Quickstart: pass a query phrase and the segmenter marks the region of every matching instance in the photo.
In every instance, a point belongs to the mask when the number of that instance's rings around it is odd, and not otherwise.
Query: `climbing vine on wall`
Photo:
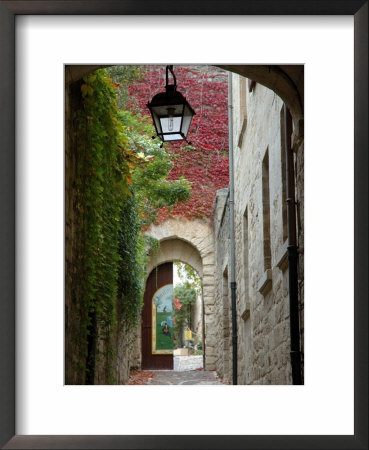
[[[144,276],[144,266],[139,256],[144,254],[144,242],[140,237],[140,223],[136,208],[134,195],[126,198],[122,206],[120,217],[119,242],[119,252],[120,258],[119,265],[117,305],[119,319],[119,323],[124,323],[125,329],[129,331],[137,324],[140,318],[142,290],[142,283]]]
[[[140,219],[144,228],[156,220],[161,207],[165,206],[171,209],[176,203],[185,201],[190,198],[191,188],[189,181],[183,176],[178,177],[178,179],[167,179],[174,166],[173,158],[168,148],[161,147],[159,140],[153,140],[154,128],[151,121],[148,117],[141,114],[125,110],[120,111],[121,120],[125,127],[128,141],[130,147],[137,157],[140,163],[135,166],[132,171],[132,181],[135,197],[140,215]]]
[[[102,353],[107,381],[112,382],[112,367],[114,359],[114,349],[112,337],[116,323],[116,302],[118,291],[118,281],[122,263],[122,249],[119,244],[124,225],[123,204],[127,210],[131,205],[130,224],[135,230],[134,204],[128,201],[131,195],[129,186],[130,178],[130,169],[136,162],[135,156],[129,152],[123,126],[119,118],[116,102],[114,86],[104,71],[100,70],[84,78],[81,84],[80,107],[74,112],[74,125],[77,155],[77,166],[75,183],[76,195],[76,212],[79,217],[77,234],[78,248],[77,292],[76,300],[79,307],[81,335],[85,337],[86,342],[83,348],[87,348],[86,361],[87,366],[86,383],[92,383],[96,364],[96,356]],[[139,301],[138,275],[132,274],[133,282],[137,290],[133,301]],[[127,245],[135,252],[135,240],[127,238]]]
[[[126,344],[132,343],[129,338],[140,319],[143,285],[149,249],[157,249],[157,242],[140,234],[142,226],[155,220],[157,208],[164,206],[172,207],[179,201],[188,200],[190,193],[189,183],[182,177],[175,180],[168,180],[168,174],[173,166],[169,153],[151,139],[152,125],[138,112],[119,110],[117,98],[124,107],[123,96],[117,96],[117,91],[128,90],[111,79],[106,71],[99,70],[83,78],[78,86],[79,98],[73,114],[73,124],[76,161],[74,184],[74,205],[76,230],[74,278],[73,282],[74,326],[78,331],[73,333],[79,347],[78,366],[74,369],[85,374],[78,378],[89,384],[94,383],[97,369],[103,368],[104,376],[103,382],[114,383],[115,362],[117,355],[117,336],[123,332]],[[131,80],[141,72],[130,69],[125,75]],[[114,69],[112,73],[121,76],[121,69]]]

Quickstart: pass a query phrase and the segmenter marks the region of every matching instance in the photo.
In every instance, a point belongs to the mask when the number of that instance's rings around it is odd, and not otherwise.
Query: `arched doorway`
[[[159,266],[152,270],[147,280],[146,285],[142,315],[141,329],[142,369],[173,369],[173,304],[172,300],[173,296],[173,264],[169,262],[158,265]]]
[[[214,237],[211,225],[199,220],[190,220],[179,218],[173,218],[161,224],[153,226],[145,233],[159,240],[160,244],[160,250],[156,255],[152,255],[148,267],[148,272],[151,273],[155,267],[167,262],[179,261],[192,267],[198,274],[202,283],[202,307],[203,329],[202,349],[204,357],[204,361],[203,365],[206,370],[214,370],[216,360],[215,356],[216,334],[213,321],[214,305]]]
[[[147,278],[142,312],[141,329],[141,352],[142,356],[141,368],[145,370],[182,370],[191,370],[204,367],[204,305],[200,278],[195,268],[179,261],[171,261],[159,264],[152,270]]]

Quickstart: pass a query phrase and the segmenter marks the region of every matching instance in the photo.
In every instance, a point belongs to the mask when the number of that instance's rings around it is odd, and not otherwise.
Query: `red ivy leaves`
[[[169,212],[167,208],[161,208],[158,214],[158,222],[163,222],[171,216],[178,216],[188,218],[211,218],[216,191],[228,185],[228,158],[227,73],[212,66],[175,66],[174,71],[177,81],[177,88],[187,99],[196,113],[192,122],[188,138],[191,143],[191,148],[184,141],[169,144],[173,155],[174,166],[169,175],[169,179],[175,180],[183,176],[191,182],[192,188],[192,196],[187,202],[176,204]],[[165,90],[165,66],[148,66],[144,79],[130,86],[131,108],[138,108],[144,114],[149,115],[149,111],[146,105],[155,94]],[[169,84],[173,82],[170,76]]]

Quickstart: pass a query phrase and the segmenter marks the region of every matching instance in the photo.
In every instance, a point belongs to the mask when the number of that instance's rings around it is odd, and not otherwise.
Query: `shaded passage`
[[[137,371],[132,374],[129,380],[128,384],[135,385],[139,384],[140,385],[224,385],[215,371],[206,371],[202,370],[197,370],[181,372],[171,370]]]

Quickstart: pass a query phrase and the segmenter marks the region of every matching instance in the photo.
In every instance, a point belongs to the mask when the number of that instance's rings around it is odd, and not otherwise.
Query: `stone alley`
[[[203,356],[174,356],[174,370],[139,370],[132,372],[132,373],[127,384],[132,385],[220,385],[225,384],[214,370],[203,370],[202,365]]]
[[[145,384],[301,385],[304,380],[304,65],[269,66],[265,65],[178,65],[120,65],[103,67],[70,65],[66,68],[65,197],[65,385],[106,385]]]

